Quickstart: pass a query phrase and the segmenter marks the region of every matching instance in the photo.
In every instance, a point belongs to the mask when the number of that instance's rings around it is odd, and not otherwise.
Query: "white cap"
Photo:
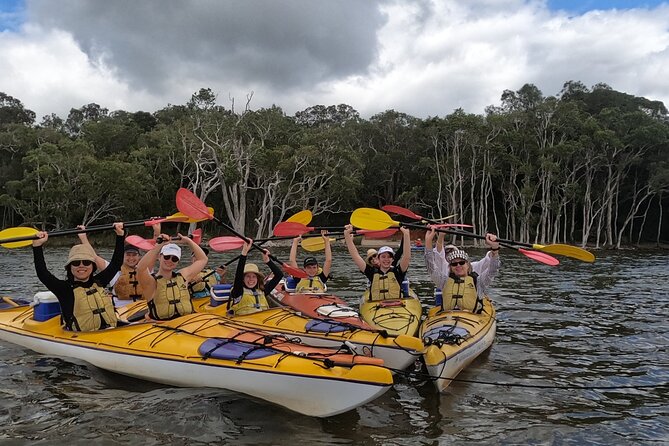
[[[395,253],[394,251],[391,247],[387,246],[383,246],[379,248],[377,255],[377,256],[381,257],[379,256],[384,253],[390,253],[393,257]]]
[[[174,255],[178,257],[180,260],[181,256],[181,248],[177,245],[173,243],[169,243],[161,248],[160,254],[163,255]]]

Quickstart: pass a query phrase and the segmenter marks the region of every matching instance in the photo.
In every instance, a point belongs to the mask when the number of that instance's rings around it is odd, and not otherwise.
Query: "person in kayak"
[[[191,294],[192,298],[198,298],[209,297],[212,287],[223,282],[223,276],[225,273],[225,268],[217,267],[214,271],[211,268],[205,267],[202,271],[195,275],[193,279],[188,283],[188,287]],[[191,262],[195,262],[197,259],[194,251],[191,256]],[[209,255],[209,249],[203,246],[202,249],[207,256]]]
[[[248,314],[265,310],[269,308],[267,297],[271,292],[279,283],[283,277],[283,271],[270,258],[270,252],[266,249],[263,250],[263,262],[269,267],[272,272],[272,278],[266,283],[264,283],[264,276],[259,270],[258,266],[253,263],[246,263],[248,253],[254,241],[250,240],[243,245],[228,303],[228,314],[231,316]]]
[[[345,227],[344,234],[347,247],[350,254],[355,264],[370,282],[370,287],[363,299],[373,301],[401,299],[403,294],[401,289],[401,285],[406,275],[411,259],[410,237],[409,230],[405,227],[399,228],[403,235],[402,254],[398,263],[394,266],[395,253],[393,249],[388,246],[382,246],[378,251],[377,255],[378,265],[374,266],[368,265],[366,261],[359,254],[353,240],[353,228],[350,224]]]
[[[442,311],[456,309],[469,311],[475,313],[480,313],[483,308],[483,299],[492,283],[500,267],[499,246],[496,235],[490,233],[486,234],[485,244],[490,248],[485,257],[478,262],[471,263],[468,254],[463,250],[455,248],[445,255],[445,268],[435,265],[435,257],[440,256],[432,250],[432,243],[435,232],[431,227],[425,234],[425,253],[426,265],[432,279],[436,286],[442,289]]]
[[[47,269],[42,247],[48,240],[48,232],[40,232],[36,234],[38,238],[32,242],[35,268],[38,278],[57,298],[60,304],[63,323],[67,330],[78,331],[93,331],[117,326],[118,322],[111,296],[104,289],[119,270],[123,261],[124,237],[123,223],[114,223],[113,228],[117,235],[115,244],[115,248],[111,261],[108,266],[96,274],[95,253],[90,245],[78,244],[70,249],[65,267],[67,279],[63,280],[57,278]]]
[[[303,292],[323,292],[327,291],[327,281],[330,275],[332,262],[332,251],[329,236],[327,230],[322,230],[321,235],[324,241],[325,261],[322,268],[320,267],[317,259],[312,256],[305,258],[303,262],[303,268],[309,277],[298,281],[294,290],[298,293]],[[291,266],[298,268],[297,259],[297,248],[302,238],[299,236],[294,238],[291,247],[289,260]]]
[[[178,239],[190,247],[196,258],[191,264],[175,272],[182,255],[181,247],[174,243],[167,243],[171,240],[169,235],[161,234],[158,238],[155,247],[146,253],[137,265],[137,276],[149,308],[149,316],[155,320],[167,320],[193,313],[194,309],[187,283],[200,272],[206,266],[208,258],[200,246],[190,238],[177,234]],[[159,259],[158,273],[152,274],[148,272]]]

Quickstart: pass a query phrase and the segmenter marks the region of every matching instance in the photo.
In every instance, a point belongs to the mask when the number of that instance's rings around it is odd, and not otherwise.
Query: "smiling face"
[[[391,267],[393,259],[393,255],[391,253],[385,252],[377,256],[379,267],[383,269],[388,269]]]
[[[70,263],[69,267],[72,274],[75,280],[82,282],[87,282],[93,272],[93,268],[94,262],[87,260],[82,261],[74,261]]]
[[[460,258],[452,259],[449,265],[451,270],[455,275],[459,277],[463,277],[467,275],[469,271],[469,263],[465,260]]]
[[[177,266],[179,261],[179,257],[172,255],[162,255],[161,253],[160,260],[160,269],[166,271],[170,271],[174,270]]]
[[[315,277],[318,273],[319,266],[317,265],[319,264],[311,264],[304,267],[305,272],[311,277]]]
[[[132,251],[128,251],[124,253],[124,264],[129,267],[133,268],[136,266],[140,259],[140,257],[139,253]]]
[[[248,272],[244,274],[244,284],[246,288],[252,289],[256,287],[258,283],[258,278],[256,274],[252,272]]]

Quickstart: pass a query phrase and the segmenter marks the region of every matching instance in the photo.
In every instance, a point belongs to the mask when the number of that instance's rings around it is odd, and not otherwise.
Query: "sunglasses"
[[[176,263],[177,262],[181,259],[175,255],[163,255],[163,258],[166,260],[168,260]]]
[[[75,260],[70,263],[71,266],[73,266],[77,267],[83,264],[83,266],[87,266],[86,267],[93,265],[94,262],[89,260]]]
[[[463,260],[463,261],[456,262],[452,262],[451,261],[450,266],[462,266],[466,264],[467,262]]]

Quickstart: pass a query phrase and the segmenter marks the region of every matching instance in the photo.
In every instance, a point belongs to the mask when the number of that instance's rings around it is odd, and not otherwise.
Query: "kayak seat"
[[[336,322],[332,322],[325,320],[311,319],[306,325],[306,332],[331,333],[335,333],[347,331],[349,327]]]
[[[453,325],[447,325],[445,326],[436,327],[423,334],[423,341],[425,345],[438,344],[456,344],[458,345],[464,341],[469,335],[469,331],[465,328]]]
[[[198,349],[198,353],[205,359],[212,358],[226,360],[234,360],[238,361],[258,359],[277,354],[278,352],[272,349],[263,347],[258,345],[245,342],[219,338],[211,338],[204,341]]]

